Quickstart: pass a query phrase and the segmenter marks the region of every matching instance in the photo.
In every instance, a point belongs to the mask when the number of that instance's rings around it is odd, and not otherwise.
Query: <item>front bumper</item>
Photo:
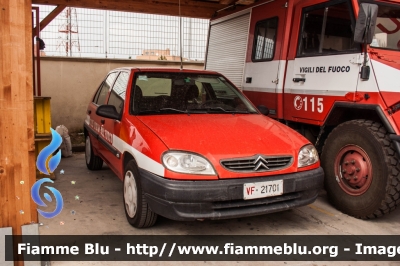
[[[236,179],[229,179],[210,181],[180,181],[170,180],[160,177],[140,168],[141,180],[143,192],[151,209],[156,213],[165,217],[175,220],[186,221],[190,221],[198,219],[210,219],[215,220],[259,215],[282,211],[312,203],[317,198],[319,189],[322,188],[324,175],[322,168],[301,172],[276,176]],[[284,194],[279,196],[248,200],[243,200],[243,189],[244,183],[250,183],[266,181],[280,180],[283,179],[284,189],[283,187]]]

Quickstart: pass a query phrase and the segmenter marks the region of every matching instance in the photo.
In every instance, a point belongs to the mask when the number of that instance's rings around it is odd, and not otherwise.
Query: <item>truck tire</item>
[[[325,187],[327,191],[329,199],[337,209],[349,215],[363,219],[370,219],[380,217],[394,210],[400,203],[400,169],[399,156],[396,152],[388,133],[382,124],[373,121],[363,120],[354,120],[343,123],[338,126],[329,134],[322,151],[321,162],[325,172]]]
[[[138,169],[134,160],[130,160],[125,167],[123,184],[124,188],[123,199],[125,208],[125,212],[128,222],[133,226],[137,228],[141,228],[150,227],[154,225],[157,219],[157,214],[152,211],[148,205],[145,197],[142,190],[141,185],[141,180],[140,175]]]
[[[99,170],[101,169],[103,164],[103,160],[98,156],[95,155],[93,151],[92,144],[89,135],[86,136],[85,145],[85,157],[86,165],[89,170]]]

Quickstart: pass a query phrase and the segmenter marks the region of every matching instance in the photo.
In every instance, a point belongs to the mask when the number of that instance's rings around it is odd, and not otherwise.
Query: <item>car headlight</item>
[[[298,167],[302,167],[310,165],[315,163],[319,161],[318,153],[316,149],[313,145],[309,144],[301,148],[298,157]]]
[[[180,152],[175,151],[171,152],[168,152],[163,155],[162,158],[163,163],[166,168],[172,171],[182,173],[198,174],[205,175],[216,175],[216,174],[212,166],[208,161],[208,160],[198,155],[186,152]]]

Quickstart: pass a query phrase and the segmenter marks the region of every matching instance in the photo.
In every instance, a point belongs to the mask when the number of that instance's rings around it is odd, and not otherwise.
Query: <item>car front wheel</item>
[[[157,219],[157,215],[149,207],[141,187],[140,177],[135,161],[131,160],[125,167],[124,178],[124,190],[123,197],[125,209],[125,213],[128,221],[131,225],[137,228],[141,228],[150,227],[154,225]]]

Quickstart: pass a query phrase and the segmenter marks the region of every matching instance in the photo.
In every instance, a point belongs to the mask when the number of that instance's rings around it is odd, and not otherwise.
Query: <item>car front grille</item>
[[[256,155],[256,156],[245,158],[232,159],[222,160],[221,165],[226,169],[230,171],[237,172],[249,173],[260,172],[273,171],[283,169],[288,167],[292,164],[293,160],[293,156],[270,156]]]

